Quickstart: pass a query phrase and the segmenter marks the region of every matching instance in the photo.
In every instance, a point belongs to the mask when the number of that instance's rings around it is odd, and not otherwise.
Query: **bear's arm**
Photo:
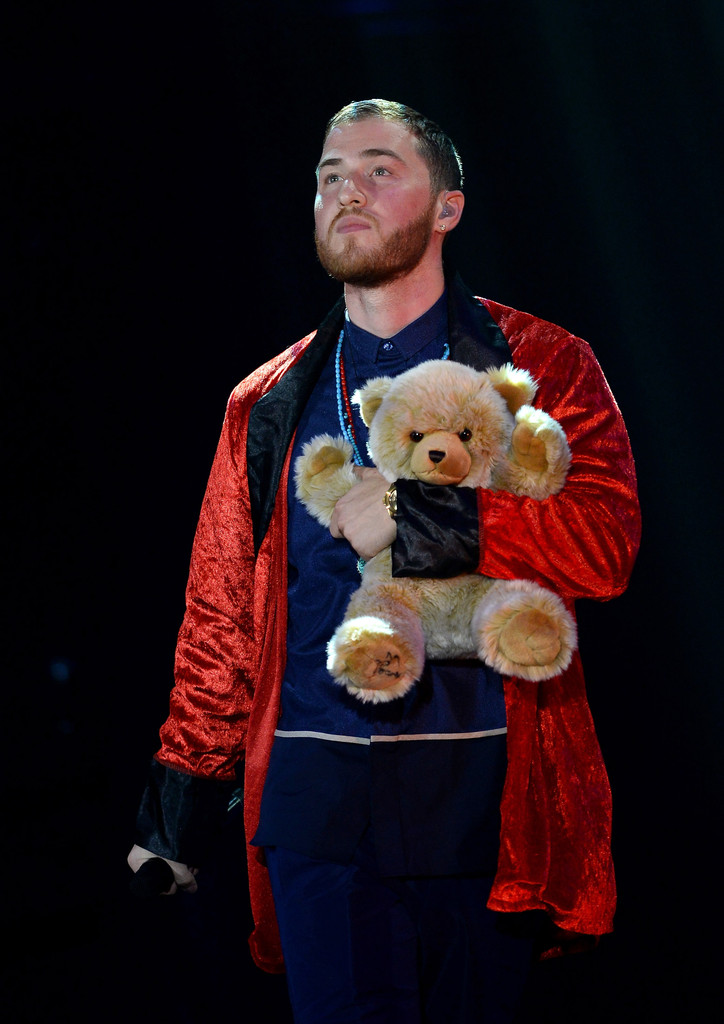
[[[398,576],[419,575],[439,577],[438,563],[449,576],[449,551],[466,550],[469,567],[494,578],[529,578],[550,586],[565,596],[606,599],[621,593],[626,587],[640,540],[640,519],[633,459],[622,417],[602,372],[587,344],[557,327],[524,314],[489,304],[490,310],[508,338],[515,364],[529,370],[540,383],[536,403],[561,423],[571,447],[572,462],[563,491],[541,502],[502,491],[478,490],[473,500],[464,488],[440,488],[440,501],[449,500],[447,524],[442,511],[436,513],[440,543],[428,531],[425,496],[419,487],[407,491],[399,506],[398,539],[393,550],[393,573]],[[470,528],[470,502],[475,499],[480,523],[476,538]]]

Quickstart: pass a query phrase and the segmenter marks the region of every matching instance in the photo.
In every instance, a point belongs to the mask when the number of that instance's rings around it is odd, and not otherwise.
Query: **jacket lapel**
[[[484,306],[465,285],[457,272],[446,274],[448,290],[448,339],[452,359],[470,366],[480,371],[501,366],[512,360],[511,352],[503,332]]]
[[[344,299],[340,299],[327,316],[297,362],[286,372],[279,382],[255,403],[250,412],[247,440],[247,470],[255,549],[257,553],[268,528],[275,502],[277,489],[294,432],[303,410],[342,328],[345,308]]]

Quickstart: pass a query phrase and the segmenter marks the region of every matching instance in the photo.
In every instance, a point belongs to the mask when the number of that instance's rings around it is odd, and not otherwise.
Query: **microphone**
[[[144,862],[139,869],[133,876],[129,884],[129,888],[132,895],[141,899],[151,899],[169,891],[175,881],[173,871],[166,861],[161,858],[155,857]]]

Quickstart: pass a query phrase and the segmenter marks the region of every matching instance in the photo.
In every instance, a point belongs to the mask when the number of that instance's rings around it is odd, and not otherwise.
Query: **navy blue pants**
[[[506,924],[507,915],[498,915],[485,907],[492,881],[489,877],[452,876],[416,878],[380,878],[370,839],[363,840],[352,863],[343,865],[317,860],[280,848],[267,848],[266,853],[279,923],[294,1024],[510,1024],[531,966],[535,927],[509,929]]]

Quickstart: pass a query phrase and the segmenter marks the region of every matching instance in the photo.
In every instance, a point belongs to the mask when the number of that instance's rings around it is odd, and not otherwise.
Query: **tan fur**
[[[538,681],[557,675],[567,666],[576,646],[575,624],[559,597],[530,581],[495,581],[479,575],[464,575],[448,580],[392,579],[389,548],[367,563],[359,590],[352,596],[343,622],[328,645],[328,668],[333,677],[363,701],[380,702],[401,697],[419,679],[426,658],[479,658],[502,673]],[[502,489],[541,500],[562,489],[571,458],[564,433],[551,417],[530,405],[537,387],[529,373],[509,366],[483,373],[450,361],[430,361],[392,379],[375,378],[353,396],[370,431],[368,448],[377,468],[389,480],[418,479],[433,483]],[[349,443],[324,435],[306,445],[294,468],[298,497],[322,525],[328,526],[335,502],[355,483]]]
[[[516,368],[509,364],[487,371],[491,382],[505,400],[510,412],[514,414],[524,405],[530,405],[533,401],[537,392],[537,384],[528,371]]]

